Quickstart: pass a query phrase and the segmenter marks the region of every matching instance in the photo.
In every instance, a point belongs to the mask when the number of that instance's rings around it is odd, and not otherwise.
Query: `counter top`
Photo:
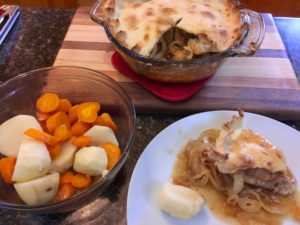
[[[128,188],[131,175],[135,165],[140,155],[149,142],[163,129],[183,116],[172,116],[150,115],[145,114],[137,116],[137,126],[136,134],[131,153],[123,168],[113,183],[109,186],[108,190],[93,202],[82,208],[72,212],[60,214],[52,214],[40,215],[26,214],[4,210],[0,210],[0,224],[45,224],[49,225],[54,224],[92,224],[115,225],[126,225],[126,201]],[[21,73],[38,68],[52,65],[76,9],[62,10],[64,9],[43,9],[23,8],[20,17],[0,49],[0,83],[4,82],[9,79]],[[300,32],[295,30],[300,28],[300,19],[276,18],[275,21],[286,46],[298,78],[300,78],[300,59],[299,55],[300,49]],[[300,131],[300,123],[293,121],[284,121],[289,125],[294,127]]]

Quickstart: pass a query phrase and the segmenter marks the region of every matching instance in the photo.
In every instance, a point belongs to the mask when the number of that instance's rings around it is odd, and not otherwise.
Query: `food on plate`
[[[240,11],[232,1],[228,0],[221,1],[219,0],[183,0],[175,2],[170,0],[147,0],[149,1],[135,0],[131,1],[103,0],[100,6],[100,16],[108,25],[111,33],[120,43],[129,49],[144,56],[158,59],[180,61],[197,58],[218,52],[223,52],[230,48],[241,35],[241,31],[242,25]]]
[[[0,164],[0,173],[4,182],[8,184],[13,184],[17,194],[24,203],[30,205],[42,205],[51,202],[57,202],[71,197],[92,185],[94,181],[98,180],[107,175],[121,157],[121,152],[118,141],[115,134],[117,127],[110,114],[101,111],[101,105],[97,102],[85,102],[74,105],[67,99],[63,98],[54,93],[46,93],[39,97],[36,103],[37,112],[35,117],[28,115],[19,115],[11,118],[0,125],[0,151],[1,155]]]
[[[99,147],[93,146],[89,147],[84,147],[77,151],[75,155],[74,164],[73,169],[78,172],[93,176],[97,176],[102,174],[102,172],[107,168],[108,158],[107,160],[107,155],[104,149]]]
[[[158,196],[158,204],[160,209],[173,216],[177,218],[184,219],[188,219],[196,215],[202,208],[204,204],[204,199],[195,191],[187,187],[173,184],[168,182],[162,186]]]
[[[250,129],[243,128],[242,123],[244,114],[241,110],[238,115],[233,115],[231,119],[223,124],[222,128],[213,128],[203,131],[199,137],[195,140],[190,140],[184,148],[179,154],[173,170],[172,181],[174,184],[186,186],[196,191],[203,196],[212,212],[229,222],[243,224],[281,224],[285,217],[290,217],[300,222],[298,215],[300,214],[300,197],[296,189],[296,181],[295,177],[289,169],[286,163],[283,151],[277,148],[269,141],[261,135]]]
[[[6,156],[13,157],[17,157],[19,148],[21,143],[24,138],[29,138],[28,136],[23,133],[30,128],[33,128],[41,131],[42,129],[39,123],[36,118],[30,115],[17,115],[7,120],[3,123],[0,126],[0,153]]]

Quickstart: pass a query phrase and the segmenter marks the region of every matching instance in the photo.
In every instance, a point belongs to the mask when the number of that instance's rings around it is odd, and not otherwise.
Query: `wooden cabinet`
[[[300,17],[300,0],[239,0],[249,8],[259,12],[266,12],[271,13],[275,16],[283,16],[296,17]],[[97,0],[0,0],[0,5],[5,4],[17,4],[21,6],[40,7],[50,7],[69,8],[73,8],[81,6],[90,6]]]
[[[272,13],[274,17],[275,16],[299,17],[300,17],[300,1],[298,0],[239,0],[243,3],[249,8],[254,10],[258,12],[263,12]]]
[[[81,6],[89,6],[93,4],[96,0],[0,0],[0,5],[5,4],[16,4],[25,7],[47,7],[66,8],[75,8]]]

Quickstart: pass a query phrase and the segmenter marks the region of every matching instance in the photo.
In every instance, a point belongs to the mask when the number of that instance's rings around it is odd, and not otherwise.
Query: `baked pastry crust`
[[[208,52],[220,52],[225,51],[232,46],[237,39],[241,36],[241,30],[242,26],[240,16],[240,12],[230,0],[150,0],[146,1],[140,0],[104,0],[101,2],[99,15],[108,25],[114,37],[124,46],[144,56],[149,56],[163,35],[172,28],[176,28],[188,34],[192,37],[186,44],[185,49],[191,51],[195,55],[201,55]]]

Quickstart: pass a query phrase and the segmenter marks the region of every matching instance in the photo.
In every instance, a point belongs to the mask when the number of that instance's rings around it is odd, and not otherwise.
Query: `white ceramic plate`
[[[127,202],[127,221],[128,225],[191,225],[199,224],[204,225],[223,225],[223,222],[211,214],[206,207],[196,216],[189,220],[182,220],[173,218],[159,210],[157,204],[157,195],[160,188],[165,182],[169,181],[175,160],[178,153],[184,146],[188,140],[197,138],[202,131],[211,128],[220,128],[224,121],[228,120],[232,115],[238,113],[231,111],[213,111],[193,115],[182,119],[169,126],[161,132],[151,141],[142,154],[135,167],[130,183]],[[284,151],[288,165],[295,175],[298,181],[298,190],[300,185],[300,166],[299,159],[300,155],[299,150],[300,133],[296,130],[284,124],[269,118],[263,116],[250,113],[245,113],[244,122],[244,127],[252,129],[265,137],[269,140],[276,146]],[[287,221],[283,224],[288,225],[297,224],[291,221]]]

